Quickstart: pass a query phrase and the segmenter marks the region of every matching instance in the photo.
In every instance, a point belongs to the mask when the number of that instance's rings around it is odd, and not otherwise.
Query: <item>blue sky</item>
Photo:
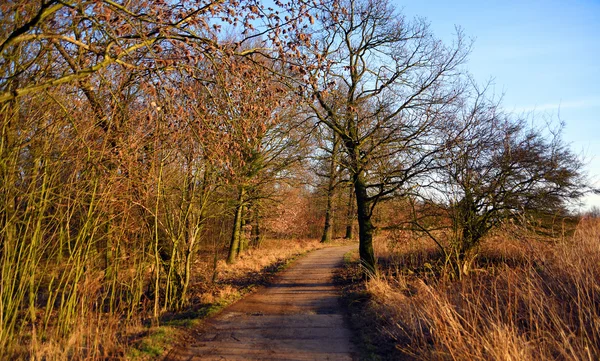
[[[468,37],[474,38],[475,42],[467,67],[473,76],[482,83],[492,78],[496,94],[504,93],[503,104],[505,109],[519,113],[532,112],[535,119],[542,121],[559,118],[566,123],[563,139],[569,143],[574,151],[583,155],[587,163],[586,170],[596,186],[600,188],[600,0],[538,1],[460,1],[424,0],[420,1],[394,1],[395,6],[408,17],[422,16],[428,19],[435,35],[444,40],[451,41],[456,25],[460,26]],[[589,196],[584,201],[584,209],[595,205],[600,208],[600,196]]]

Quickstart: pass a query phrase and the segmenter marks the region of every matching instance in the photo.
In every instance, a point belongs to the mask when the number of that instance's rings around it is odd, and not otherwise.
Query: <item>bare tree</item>
[[[323,230],[321,238],[321,243],[326,243],[332,241],[335,214],[334,197],[337,189],[341,181],[341,174],[343,169],[341,165],[340,152],[340,140],[336,133],[333,132],[328,128],[321,130],[318,142],[319,144],[319,153],[316,157],[318,170],[317,175],[322,178],[325,183],[322,187],[325,194],[325,217]]]
[[[435,241],[458,272],[465,272],[471,260],[469,254],[489,231],[505,220],[525,215],[566,214],[568,202],[576,200],[590,190],[582,172],[583,163],[561,139],[562,124],[557,128],[550,127],[538,128],[528,125],[525,119],[503,113],[498,103],[485,98],[485,90],[475,89],[475,95],[453,119],[451,128],[447,129],[452,135],[446,149],[436,161],[439,165],[427,189],[421,188],[419,197],[425,201],[419,203],[420,213],[416,221],[418,228],[425,232]],[[438,232],[434,229],[451,229],[448,243],[443,242]],[[431,222],[432,218],[442,219],[441,223]],[[444,222],[444,218],[451,222]]]
[[[287,89],[273,77],[273,72],[268,70],[270,65],[263,59],[235,57],[231,64],[231,71],[222,73],[216,85],[211,85],[210,98],[219,110],[215,116],[222,120],[219,126],[227,129],[225,133],[221,132],[221,143],[226,145],[227,153],[221,161],[226,159],[230,182],[237,187],[237,199],[235,203],[234,221],[227,262],[233,263],[246,245],[242,230],[246,211],[253,206],[255,211],[260,209],[259,205],[261,198],[268,198],[267,186],[275,181],[285,177],[288,170],[302,158],[301,135],[299,131],[297,119],[293,116],[294,102]]]
[[[460,67],[469,49],[459,34],[453,47],[446,47],[432,36],[427,23],[421,19],[410,21],[398,14],[386,0],[346,0],[337,2],[325,2],[317,7],[315,15],[320,21],[311,35],[311,44],[301,68],[306,72],[298,91],[304,95],[318,120],[336,133],[344,146],[356,198],[360,245],[360,258],[369,274],[377,273],[372,241],[375,228],[371,221],[374,207],[386,197],[401,194],[415,179],[429,170],[432,165],[433,155],[440,151],[440,142],[436,134],[440,129],[439,124],[452,109],[453,103],[460,92]]]

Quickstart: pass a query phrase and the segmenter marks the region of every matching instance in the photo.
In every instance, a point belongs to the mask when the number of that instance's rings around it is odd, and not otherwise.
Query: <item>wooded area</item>
[[[7,0],[0,7],[0,358],[35,354],[44,343],[67,349],[79,323],[93,324],[96,329],[115,327],[104,320],[108,314],[124,323],[148,320],[157,325],[162,314],[185,309],[189,304],[191,282],[215,282],[219,259],[232,264],[247,250],[260,248],[263,239],[280,239],[283,245],[299,238],[352,239],[358,231],[360,258],[365,277],[378,275],[373,239],[379,229],[402,231],[434,241],[456,278],[467,275],[478,246],[489,233],[507,222],[516,225],[569,217],[569,204],[590,191],[579,159],[561,139],[561,124],[537,128],[523,115],[507,113],[485,84],[476,84],[469,76],[466,61],[471,44],[458,28],[453,44],[443,44],[431,32],[425,19],[406,19],[385,0],[275,1],[271,6],[256,0],[227,1],[63,0]],[[82,335],[81,347],[67,352],[71,358],[109,357],[92,335]],[[200,263],[206,273],[196,273]]]

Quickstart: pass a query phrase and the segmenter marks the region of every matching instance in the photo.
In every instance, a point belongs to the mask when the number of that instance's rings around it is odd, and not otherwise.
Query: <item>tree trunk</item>
[[[227,261],[228,265],[234,263],[238,255],[239,251],[241,236],[242,217],[242,213],[244,202],[245,191],[243,187],[240,187],[238,201],[236,208],[236,214],[235,214],[233,230],[230,245]]]
[[[191,267],[194,249],[196,241],[201,231],[201,221],[197,223],[192,225],[188,225],[187,230],[187,243],[185,252],[184,257],[184,274],[182,278],[181,292],[179,296],[178,304],[178,308],[182,308],[187,304],[188,300],[188,296],[187,294],[189,286],[192,271]]]
[[[241,215],[240,227],[239,238],[239,246],[237,252],[237,257],[241,254],[246,251],[248,244],[247,245],[248,239],[246,232],[246,222],[247,224],[246,216],[247,210],[245,206],[244,205],[242,206]]]
[[[259,249],[261,244],[262,238],[260,230],[260,205],[257,200],[254,205],[254,223],[252,227],[252,242],[254,247],[258,249],[258,247]]]
[[[354,212],[355,212],[354,207],[354,201],[355,203],[354,195],[354,191],[353,187],[349,187],[349,200],[348,205],[347,220],[345,236],[344,238],[347,239],[352,239],[354,236],[353,232]]]
[[[361,153],[358,142],[354,140],[359,138],[356,124],[350,119],[349,123],[350,127],[349,132],[349,137],[344,140],[344,144],[348,152],[350,163],[349,171],[354,185],[354,192],[356,199],[358,227],[359,229],[359,254],[361,263],[364,268],[364,277],[373,277],[377,275],[377,269],[373,246],[373,235],[374,227],[371,221],[372,212],[371,211],[372,200],[368,198],[367,185],[362,164]]]
[[[332,195],[333,191],[329,190],[327,196],[327,201],[325,217],[325,222],[323,232],[321,239],[321,243],[326,243],[332,241],[332,233],[333,229],[332,224],[333,215],[332,202]]]
[[[373,234],[374,228],[371,221],[371,200],[369,200],[365,180],[361,174],[353,174],[356,199],[359,230],[359,252],[361,263],[365,269],[365,273],[368,278],[377,275],[377,269],[373,246]]]
[[[333,200],[335,188],[336,177],[337,157],[339,141],[337,136],[334,133],[332,145],[329,173],[329,177],[326,195],[327,199],[325,217],[325,222],[323,232],[321,239],[321,243],[326,243],[332,241],[333,225],[332,226],[334,213],[333,206]]]

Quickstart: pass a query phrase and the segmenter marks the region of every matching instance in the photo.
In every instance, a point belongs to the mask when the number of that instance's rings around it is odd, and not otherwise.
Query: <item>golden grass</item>
[[[260,249],[250,249],[239,257],[235,264],[228,265],[223,259],[218,262],[219,278],[224,279],[229,279],[239,277],[252,272],[258,272],[271,265],[283,260],[287,260],[305,252],[323,247],[324,245],[319,242],[315,239],[302,239],[298,240],[286,239],[281,240],[270,239],[263,241]]]
[[[480,249],[479,258],[471,275],[460,280],[445,277],[435,267],[435,250],[428,245],[423,246],[416,242],[395,245],[393,252],[389,252],[390,246],[379,241],[379,253],[389,260],[382,268],[381,277],[368,282],[367,289],[371,296],[370,306],[382,317],[381,330],[395,341],[396,347],[415,360],[600,360],[600,219],[588,219],[581,222],[573,237],[553,243],[534,241],[526,243],[495,235]]]

